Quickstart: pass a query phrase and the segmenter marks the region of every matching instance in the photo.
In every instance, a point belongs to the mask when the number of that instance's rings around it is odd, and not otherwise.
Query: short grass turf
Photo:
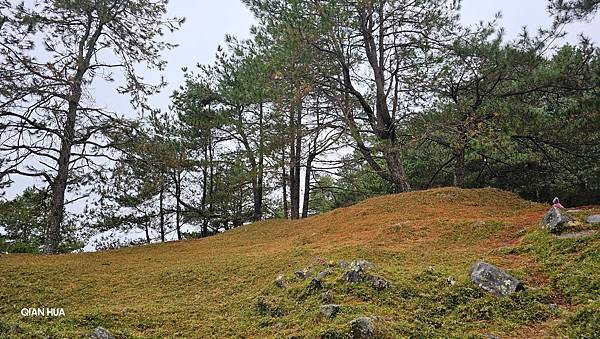
[[[299,337],[346,338],[350,330],[349,321],[361,316],[371,317],[375,324],[377,337],[482,337],[489,335],[508,337],[594,337],[600,333],[600,232],[581,239],[560,239],[540,229],[539,222],[548,206],[525,201],[513,194],[493,189],[464,190],[444,188],[373,198],[356,205],[298,221],[273,220],[252,224],[209,238],[136,247],[102,252],[52,256],[0,255],[0,337],[86,338],[98,325],[107,328],[118,338],[213,337]],[[485,260],[506,270],[523,281],[527,288],[511,296],[495,298],[471,284],[468,278],[469,269],[477,260]],[[345,283],[339,262],[365,259],[375,264],[370,273],[391,282],[391,288],[380,291],[365,283]],[[310,280],[297,279],[293,273],[301,268],[316,274],[328,268],[333,272],[324,279],[322,289],[310,288]],[[333,318],[324,317],[318,312],[323,291],[329,291],[342,310]],[[64,308],[65,317],[22,317],[19,310],[31,307]],[[577,221],[568,231],[599,229],[584,222],[586,215],[600,213],[600,208],[591,206],[573,214]],[[279,288],[274,282],[279,273],[284,276],[286,289]]]

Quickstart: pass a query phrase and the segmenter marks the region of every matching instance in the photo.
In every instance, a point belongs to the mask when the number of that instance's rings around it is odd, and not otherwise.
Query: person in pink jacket
[[[559,198],[557,197],[556,196],[553,200],[553,207],[560,208],[560,209],[564,209],[564,207],[560,202]]]

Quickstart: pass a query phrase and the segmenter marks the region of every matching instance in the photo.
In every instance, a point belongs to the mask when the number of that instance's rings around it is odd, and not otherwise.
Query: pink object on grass
[[[553,202],[553,207],[558,208],[564,209],[564,207],[560,202],[559,198],[557,197],[555,197],[552,202]]]

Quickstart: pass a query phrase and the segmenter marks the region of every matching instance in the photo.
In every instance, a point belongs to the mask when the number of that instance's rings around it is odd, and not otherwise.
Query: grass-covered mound
[[[481,336],[487,334],[506,336],[590,336],[599,332],[598,323],[600,257],[598,232],[591,236],[575,239],[559,239],[539,229],[539,221],[548,206],[525,201],[512,194],[492,189],[462,190],[447,188],[378,197],[353,206],[299,221],[274,220],[253,224],[210,238],[137,247],[104,252],[54,256],[0,255],[0,337],[87,337],[97,325],[107,328],[117,337],[263,337],[267,336],[344,337],[350,330],[350,320],[363,316],[373,318],[377,335],[383,337]],[[526,290],[507,297],[494,298],[471,283],[468,278],[469,267],[478,260],[484,260],[497,265],[524,282]],[[372,274],[390,283],[387,289],[378,289],[367,283],[348,283],[338,262],[365,259],[375,264]],[[53,318],[22,317],[19,310],[25,307],[64,307],[66,316]],[[293,273],[300,269],[311,269],[314,275],[327,268],[332,269],[320,288],[310,288],[311,279],[298,279]],[[342,306],[334,317],[324,317],[318,309],[323,303],[321,293],[330,291],[334,302]],[[287,288],[279,288],[274,280],[282,274]],[[599,210],[587,209],[576,215],[582,218]],[[581,222],[580,228],[594,228]]]

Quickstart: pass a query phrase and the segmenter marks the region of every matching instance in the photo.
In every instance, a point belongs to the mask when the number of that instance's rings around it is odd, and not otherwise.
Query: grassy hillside
[[[120,338],[151,337],[345,337],[349,330],[349,321],[360,316],[374,317],[378,335],[382,337],[481,336],[488,334],[513,337],[574,336],[600,334],[600,235],[576,239],[558,239],[539,229],[538,224],[547,206],[524,201],[512,194],[492,189],[471,190],[436,189],[370,199],[357,205],[299,221],[268,221],[249,225],[211,238],[144,246],[104,252],[54,256],[0,255],[0,337],[87,337],[96,326],[103,326]],[[495,298],[483,292],[468,281],[469,266],[482,258],[523,280],[528,289],[509,297]],[[365,259],[375,264],[372,274],[391,282],[391,288],[379,291],[366,284],[350,284],[343,281],[339,262]],[[22,307],[63,307],[67,316],[55,318],[21,317]],[[310,289],[310,281],[293,277],[296,270],[307,269],[317,273],[328,267],[333,273],[324,279],[323,289]],[[342,305],[341,312],[333,319],[320,316],[321,292],[331,290],[334,303]],[[276,287],[275,277],[284,274],[287,289]],[[574,213],[579,218],[600,210],[591,208]],[[591,228],[586,223],[580,223],[576,228]]]

